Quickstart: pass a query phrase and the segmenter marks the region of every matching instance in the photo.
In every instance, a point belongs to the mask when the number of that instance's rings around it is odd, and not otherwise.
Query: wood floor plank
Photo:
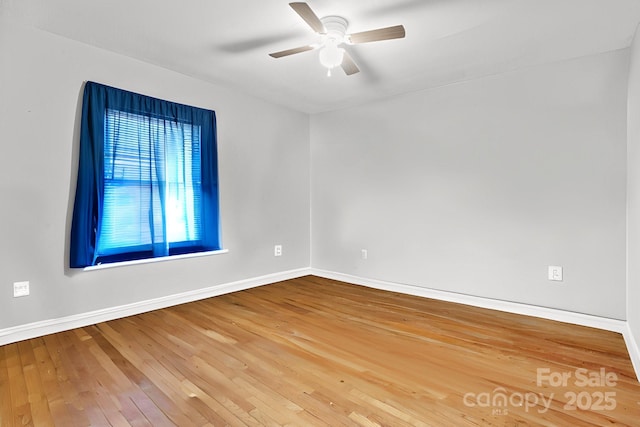
[[[12,411],[11,421],[14,425],[29,426],[33,426],[33,419],[29,402],[26,380],[21,363],[20,356],[19,347],[21,343],[18,343],[7,346],[5,354],[6,358],[6,363],[9,380]]]
[[[54,424],[46,393],[45,394],[44,385],[38,367],[36,356],[32,344],[37,345],[37,340],[30,341],[24,341],[20,343],[18,347],[20,351],[20,362],[22,366],[27,391],[31,414],[34,425],[52,425]]]
[[[81,412],[88,421],[88,425],[92,425],[109,426],[109,421],[98,401],[100,391],[98,388],[99,384],[85,361],[85,355],[88,351],[87,340],[82,340],[78,330],[73,330],[59,334],[59,338],[64,348],[60,355],[61,361],[64,367],[65,371],[69,373],[67,385],[69,394],[76,409]]]
[[[78,425],[90,425],[89,421],[80,404],[79,392],[71,381],[63,359],[66,359],[66,354],[69,350],[60,339],[62,334],[55,334],[42,337],[47,353],[43,358],[51,363],[40,368],[48,370],[44,377],[47,381],[45,385],[47,390],[51,389],[51,393],[47,392],[47,396],[49,400],[55,424],[61,426],[77,424]]]
[[[51,413],[51,419],[49,425],[53,425],[55,420],[59,420],[58,423],[62,425],[64,424],[71,425],[73,419],[64,400],[60,387],[56,370],[53,361],[47,348],[44,338],[36,338],[31,341],[37,367],[42,385],[43,393],[48,405],[48,408]]]
[[[0,347],[0,427],[31,425],[38,426],[329,426],[639,426],[640,414],[640,389],[621,334],[546,320],[394,293],[308,276]]]
[[[0,394],[0,427],[8,427],[13,425],[13,413],[11,396],[12,394],[12,386],[10,381],[7,363],[8,357],[7,351],[15,344],[11,344],[1,347],[0,348],[0,390],[2,391]]]

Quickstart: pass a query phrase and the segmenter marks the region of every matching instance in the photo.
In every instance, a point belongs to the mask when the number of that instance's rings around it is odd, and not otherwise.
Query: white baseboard
[[[24,340],[107,321],[190,302],[257,287],[277,282],[296,278],[311,274],[311,270],[307,268],[293,270],[247,279],[182,293],[115,307],[73,315],[61,318],[36,322],[0,330],[0,346]]]
[[[426,288],[415,286],[359,277],[340,273],[312,268],[310,273],[316,276],[388,291],[452,302],[483,308],[547,319],[621,333],[623,336],[638,380],[640,381],[640,349],[637,344],[626,321],[543,307],[525,304],[492,299]]]

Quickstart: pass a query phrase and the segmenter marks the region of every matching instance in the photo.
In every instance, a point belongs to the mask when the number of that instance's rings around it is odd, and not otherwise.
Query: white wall
[[[628,49],[493,76],[407,95],[364,106],[312,116],[311,125],[312,187],[312,267],[356,276],[554,308],[625,320],[626,100]],[[546,280],[548,265],[563,265],[566,280],[559,283]],[[367,261],[360,258],[362,248],[369,250]]]
[[[628,89],[628,202],[628,246],[627,263],[628,273],[627,308],[628,324],[637,346],[640,345],[640,31],[637,31],[631,48],[631,59]],[[640,371],[640,364],[635,368]],[[636,351],[640,351],[639,346]]]
[[[309,117],[247,96],[135,60],[12,23],[0,17],[0,240],[0,329],[153,299],[245,279],[309,266]],[[77,169],[77,125],[82,86],[86,79],[165,99],[215,110],[218,122],[223,245],[230,250],[228,254],[87,272],[69,271],[67,254],[69,227]],[[12,282],[23,280],[31,281],[31,297],[13,299]],[[284,257],[273,257],[273,244],[284,245]]]

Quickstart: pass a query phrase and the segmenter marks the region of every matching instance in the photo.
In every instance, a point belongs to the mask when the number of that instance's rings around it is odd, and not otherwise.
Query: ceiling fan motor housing
[[[339,16],[327,16],[320,19],[326,31],[325,39],[334,41],[336,45],[341,43],[345,41],[345,37],[348,25],[348,21],[344,18]]]

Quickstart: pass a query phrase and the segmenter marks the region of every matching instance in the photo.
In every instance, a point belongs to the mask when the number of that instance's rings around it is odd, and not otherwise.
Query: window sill
[[[82,271],[89,271],[112,268],[127,266],[132,265],[144,264],[168,261],[172,260],[192,258],[216,255],[228,253],[228,249],[220,249],[220,250],[201,252],[168,256],[164,257],[142,259],[138,260],[127,261],[108,263],[92,266],[85,267]]]

